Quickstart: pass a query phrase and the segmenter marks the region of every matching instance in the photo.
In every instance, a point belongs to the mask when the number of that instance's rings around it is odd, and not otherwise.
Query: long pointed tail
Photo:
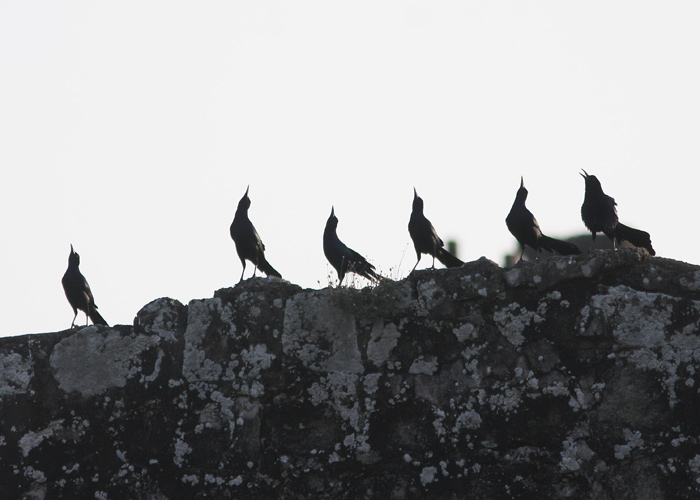
[[[374,271],[374,269],[367,269],[363,275],[363,276],[369,279],[373,280],[377,282],[384,280],[385,278]]]
[[[449,268],[462,266],[464,262],[459,259],[453,255],[443,248],[440,248],[436,256],[437,259],[444,265]]]
[[[273,268],[270,264],[265,258],[264,256],[261,256],[259,260],[258,267],[263,272],[268,276],[275,276],[279,278],[282,278],[281,274]]]
[[[543,235],[542,234],[541,242],[541,246],[546,249],[553,252],[557,253],[561,255],[577,255],[581,253],[580,249],[576,245],[572,243],[560,240]]]
[[[378,282],[385,278],[376,273],[375,269],[373,265],[365,261],[364,263],[359,265],[357,271],[360,275],[370,280]]]
[[[96,307],[92,307],[89,314],[89,317],[93,324],[98,325],[100,325],[109,326],[107,322],[106,321],[97,310]]]
[[[652,256],[656,254],[651,244],[650,234],[644,231],[632,228],[619,223],[618,223],[615,230],[615,238],[617,242],[621,243],[622,241],[626,241],[636,247],[646,248]]]

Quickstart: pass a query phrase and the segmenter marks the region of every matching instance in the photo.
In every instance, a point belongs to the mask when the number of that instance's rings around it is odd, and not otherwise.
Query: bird
[[[575,255],[581,253],[578,247],[572,243],[549,237],[543,234],[535,217],[527,208],[525,203],[528,195],[528,191],[525,187],[523,178],[521,175],[521,183],[510,211],[505,220],[508,228],[511,233],[517,240],[520,245],[522,251],[518,262],[522,261],[526,245],[539,252],[543,249],[555,253],[563,255]]]
[[[274,269],[266,259],[264,254],[265,246],[252,223],[248,217],[248,210],[251,204],[250,198],[248,197],[249,185],[244,195],[240,200],[233,220],[230,227],[230,234],[235,244],[237,252],[243,267],[239,283],[242,281],[246,266],[246,260],[251,261],[255,267],[253,276],[255,277],[258,268],[268,276],[282,277],[280,273]]]
[[[589,174],[584,169],[580,175],[585,179],[585,194],[583,203],[581,207],[581,216],[585,225],[592,234],[592,240],[596,240],[596,234],[601,231],[612,240],[614,249],[616,243],[627,242],[635,247],[645,248],[653,256],[655,252],[652,245],[649,233],[641,230],[632,228],[619,222],[617,213],[615,200],[603,192],[601,184],[597,177]]]
[[[68,267],[62,279],[62,284],[66,297],[74,312],[74,317],[71,325],[71,329],[75,327],[75,321],[79,310],[85,312],[86,316],[86,327],[88,324],[88,318],[96,325],[100,325],[109,326],[97,310],[98,306],[95,304],[93,294],[87,281],[79,269],[80,257],[71,244],[71,250],[68,261]]]
[[[324,253],[327,259],[337,272],[339,280],[339,286],[342,284],[345,274],[349,272],[353,272],[363,277],[376,282],[381,280],[381,276],[376,273],[375,267],[371,264],[361,255],[348,247],[341,241],[337,235],[338,218],[334,215],[334,207],[332,207],[331,213],[326,223],[323,238],[323,245]]]
[[[431,223],[423,214],[424,206],[424,202],[418,195],[414,186],[414,196],[408,228],[417,256],[417,261],[411,273],[414,271],[421,259],[423,253],[431,255],[433,258],[432,268],[434,268],[436,258],[447,267],[460,267],[464,262],[451,254],[444,248],[444,244]]]

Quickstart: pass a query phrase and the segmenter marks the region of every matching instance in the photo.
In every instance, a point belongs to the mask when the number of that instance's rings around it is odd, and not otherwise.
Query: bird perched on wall
[[[79,270],[80,258],[79,254],[75,252],[71,243],[71,251],[69,255],[68,267],[62,279],[62,284],[66,297],[74,312],[74,317],[70,327],[75,328],[75,320],[79,310],[85,312],[86,316],[86,327],[88,324],[88,318],[96,325],[102,325],[109,326],[97,310],[97,306],[94,301],[94,298],[89,285],[85,278]]]
[[[338,220],[334,213],[333,207],[326,224],[323,236],[323,245],[324,253],[327,259],[337,272],[340,286],[346,273],[352,272],[373,281],[379,281],[382,277],[376,273],[375,267],[371,264],[361,255],[348,247],[341,241],[337,235]]]
[[[444,248],[444,244],[429,220],[425,216],[423,212],[424,208],[424,202],[417,194],[415,187],[412,207],[412,211],[408,226],[409,231],[417,256],[417,262],[411,272],[416,268],[421,259],[423,253],[431,255],[433,259],[432,267],[434,268],[435,257],[446,267],[460,267],[464,262],[451,254]]]
[[[518,262],[522,260],[526,245],[539,252],[543,249],[555,253],[563,255],[575,255],[581,253],[578,247],[571,243],[546,236],[542,232],[537,221],[532,213],[526,208],[526,201],[528,192],[524,185],[524,181],[521,175],[521,183],[510,211],[505,220],[510,233],[517,239],[522,251]]]
[[[245,193],[239,202],[234,218],[230,227],[230,234],[235,244],[238,255],[242,263],[243,268],[239,283],[242,282],[247,260],[251,261],[255,267],[253,276],[255,276],[257,268],[261,270],[268,276],[274,276],[281,278],[280,273],[275,270],[266,259],[264,253],[265,247],[261,239],[252,223],[248,217],[248,210],[251,204],[250,198],[248,197],[249,185]]]
[[[651,255],[656,255],[651,243],[650,236],[647,232],[629,227],[619,222],[617,213],[615,200],[603,192],[600,181],[594,175],[590,175],[583,169],[581,175],[585,181],[585,192],[584,201],[581,208],[581,216],[585,225],[592,234],[592,240],[596,240],[596,234],[601,231],[612,240],[614,249],[616,243],[627,242],[636,247],[641,247],[647,249]]]

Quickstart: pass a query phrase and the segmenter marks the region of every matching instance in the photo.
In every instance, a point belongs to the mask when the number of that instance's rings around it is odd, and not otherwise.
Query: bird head
[[[413,209],[415,211],[422,212],[423,210],[424,204],[423,199],[419,197],[415,188],[414,186],[414,190]]]
[[[520,199],[523,203],[527,197],[529,191],[525,188],[523,176],[521,176],[521,183],[516,195],[516,199]]]
[[[249,187],[250,186],[248,186],[243,196],[240,200],[238,205],[238,209],[241,209],[246,210],[250,207],[251,203],[249,196],[248,198]]]
[[[586,189],[588,190],[589,188],[594,190],[598,190],[602,192],[602,187],[599,181],[596,176],[588,174],[586,171],[582,169],[583,173],[579,174],[584,178],[585,182]]]
[[[72,244],[71,245],[71,251],[69,255],[69,265],[79,265],[80,261],[80,257],[78,253],[74,251]]]
[[[329,217],[327,220],[326,226],[326,230],[334,230],[336,229],[338,224],[338,220],[334,213],[334,208],[333,206]]]

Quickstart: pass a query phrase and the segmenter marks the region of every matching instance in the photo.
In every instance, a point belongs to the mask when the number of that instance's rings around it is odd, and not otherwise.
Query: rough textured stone
[[[185,305],[171,299],[156,299],[138,312],[133,326],[89,327],[71,331],[0,339],[0,488],[4,498],[193,499],[199,498],[442,499],[542,498],[561,499],[687,499],[700,497],[700,336],[700,267],[650,256],[644,251],[627,249],[553,258],[503,269],[483,258],[456,269],[418,271],[402,282],[386,282],[374,288],[306,290],[277,279],[254,279]]]

